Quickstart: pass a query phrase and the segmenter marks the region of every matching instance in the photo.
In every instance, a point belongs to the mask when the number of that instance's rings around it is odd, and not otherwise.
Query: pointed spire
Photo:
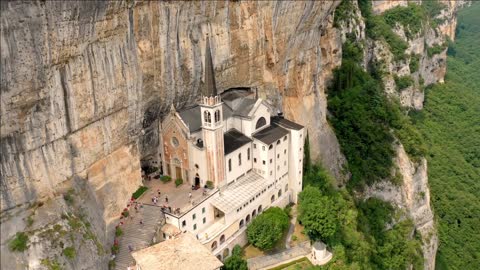
[[[217,96],[217,91],[216,87],[214,71],[212,58],[210,46],[209,38],[207,35],[206,42],[205,64],[205,87],[203,90],[203,96],[212,97]]]

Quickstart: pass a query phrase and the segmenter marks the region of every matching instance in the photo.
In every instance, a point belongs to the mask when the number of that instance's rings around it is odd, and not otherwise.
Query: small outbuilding
[[[315,242],[312,246],[312,250],[310,255],[309,256],[309,260],[315,265],[323,265],[327,263],[331,260],[332,256],[332,253],[327,250],[326,245],[322,242],[318,241],[320,242]]]

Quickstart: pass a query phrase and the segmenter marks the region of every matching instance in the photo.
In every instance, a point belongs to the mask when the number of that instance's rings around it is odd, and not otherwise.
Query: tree
[[[321,240],[325,241],[336,233],[338,226],[337,208],[332,198],[324,195],[315,187],[307,186],[299,195],[299,220],[305,228],[305,230],[311,240]]]
[[[242,258],[242,251],[240,246],[236,244],[232,251],[232,255],[225,260],[224,265],[221,270],[248,270],[247,262]]]
[[[307,130],[307,133],[304,144],[304,155],[303,166],[303,170],[305,174],[311,171],[311,165],[312,167],[310,154],[309,135]]]
[[[272,249],[278,240],[281,239],[284,232],[289,226],[289,218],[286,212],[280,208],[276,207],[271,207],[258,216],[250,225],[247,229],[247,236],[249,243],[258,248],[262,250],[268,250]]]

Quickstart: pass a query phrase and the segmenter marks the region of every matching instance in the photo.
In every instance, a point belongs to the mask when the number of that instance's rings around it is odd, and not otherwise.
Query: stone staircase
[[[165,219],[164,215],[161,211],[161,208],[153,205],[144,205],[143,208],[139,209],[139,213],[135,213],[133,208],[129,211],[133,215],[133,219],[128,218],[128,219],[122,227],[123,233],[119,240],[120,248],[118,253],[115,258],[115,270],[126,270],[128,266],[133,265],[134,260],[129,251],[128,246],[129,245],[133,246],[133,250],[138,250],[152,245],[155,234],[158,229],[165,224]],[[143,220],[143,225],[140,224],[140,220]]]

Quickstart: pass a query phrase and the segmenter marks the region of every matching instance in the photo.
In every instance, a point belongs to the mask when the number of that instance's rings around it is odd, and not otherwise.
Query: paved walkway
[[[134,218],[127,217],[125,224],[121,226],[123,233],[119,240],[120,249],[115,259],[115,269],[120,270],[126,270],[128,266],[133,265],[134,260],[129,251],[128,245],[131,245],[134,250],[142,249],[151,245],[156,232],[165,222],[165,219],[160,207],[147,205],[145,205],[136,213],[132,206],[129,212]],[[143,220],[143,225],[140,224],[140,220]]]
[[[297,204],[293,205],[291,209],[291,213],[292,217],[290,221],[290,225],[286,239],[285,245],[286,249],[287,249],[291,248],[291,244],[290,246],[292,236],[294,232],[297,218]]]
[[[311,251],[311,246],[308,240],[307,242],[299,243],[299,245],[279,253],[251,258],[247,260],[248,268],[250,270],[256,270],[268,268],[280,264],[307,256]]]

